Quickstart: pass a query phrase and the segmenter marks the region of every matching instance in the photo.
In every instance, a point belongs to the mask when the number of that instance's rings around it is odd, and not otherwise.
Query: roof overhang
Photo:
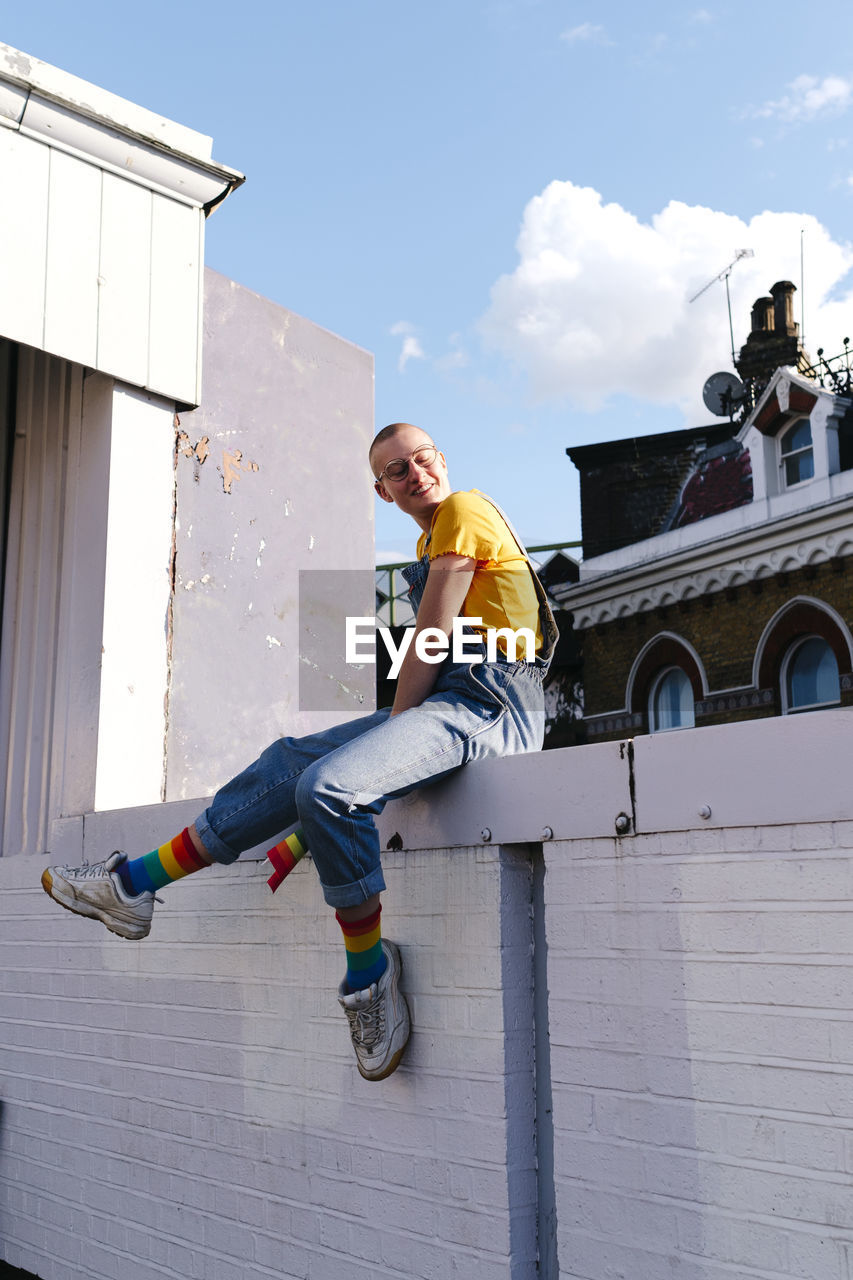
[[[737,438],[742,443],[752,427],[765,436],[775,436],[786,421],[796,414],[809,416],[821,397],[831,402],[836,399],[835,393],[820,387],[817,383],[801,374],[791,367],[782,366],[775,371],[755,406],[739,430]]]
[[[850,522],[853,503],[853,471],[831,477],[834,498],[777,520],[757,522],[721,537],[715,537],[638,564],[597,574],[593,569],[575,585],[555,587],[552,593],[563,607],[573,612],[575,629],[582,630],[655,609],[677,604],[853,554],[853,529]]]
[[[212,160],[212,139],[10,47],[0,43],[0,125],[91,162],[103,169],[209,212],[244,181],[244,175]]]

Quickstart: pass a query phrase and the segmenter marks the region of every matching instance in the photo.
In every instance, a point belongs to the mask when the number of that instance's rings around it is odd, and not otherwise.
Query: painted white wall
[[[174,406],[153,395],[117,386],[113,395],[102,662],[95,803],[97,809],[129,807],[159,801],[163,784],[168,674],[168,621],[174,497]]]
[[[853,1227],[849,1192],[853,1081],[853,805],[847,780],[850,710],[635,738],[632,743],[584,747],[476,764],[422,796],[388,806],[381,821],[382,844],[397,830],[405,851],[384,854],[388,883],[383,926],[401,945],[415,1028],[407,1059],[395,1076],[378,1085],[359,1080],[334,992],[341,970],[340,938],[307,860],[272,898],[263,864],[241,863],[192,876],[165,891],[150,940],[132,945],[56,908],[38,887],[41,858],[0,859],[0,947],[10,951],[0,1008],[5,1030],[0,1052],[5,1141],[0,1183],[4,1259],[50,1280],[183,1280],[187,1277],[389,1280],[533,1280],[536,1209],[553,1227],[551,1278],[673,1277],[849,1280]],[[78,835],[89,858],[101,857],[119,829],[141,850],[190,816],[186,803],[88,816]],[[536,1071],[540,1098],[550,1091],[552,1120],[540,1116],[537,1185],[532,1144]],[[635,809],[638,834],[615,837],[614,819]]]
[[[375,501],[366,454],[373,435],[373,357],[363,349],[208,269],[205,273],[205,363],[203,396],[198,410],[181,412],[176,467],[177,512],[173,647],[170,686],[166,799],[207,795],[243,768],[279,736],[312,732],[372,710],[375,702],[374,668],[367,668],[365,685],[334,708],[300,695],[304,617],[300,619],[300,571],[354,571],[360,603],[350,610],[354,616],[372,615],[375,600],[373,519]],[[343,624],[338,643],[327,646],[345,674]]]

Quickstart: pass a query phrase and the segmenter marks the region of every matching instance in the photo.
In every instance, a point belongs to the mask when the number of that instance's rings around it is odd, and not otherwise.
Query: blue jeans
[[[287,827],[300,822],[319,875],[326,902],[333,907],[353,907],[385,888],[374,816],[382,812],[386,802],[432,782],[475,760],[541,749],[544,735],[543,669],[522,661],[443,665],[431,695],[423,703],[391,719],[387,708],[362,718],[301,738],[281,738],[265,750],[258,760],[220,790],[195,825],[206,848],[217,862],[232,863],[240,852],[272,838]]]

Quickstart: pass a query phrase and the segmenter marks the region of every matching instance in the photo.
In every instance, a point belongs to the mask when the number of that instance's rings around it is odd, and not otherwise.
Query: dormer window
[[[811,427],[808,419],[802,418],[793,423],[780,437],[780,463],[784,488],[790,488],[814,478],[814,462]]]

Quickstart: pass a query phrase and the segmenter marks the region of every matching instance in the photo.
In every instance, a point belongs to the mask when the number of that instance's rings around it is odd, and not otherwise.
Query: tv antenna
[[[689,299],[690,303],[694,302],[716,283],[722,279],[725,283],[730,332],[732,364],[735,365],[735,353],[729,285],[729,277],[734,266],[742,259],[754,257],[754,251],[750,249],[740,249],[735,252],[735,256],[731,263],[703,286],[694,296]]]

